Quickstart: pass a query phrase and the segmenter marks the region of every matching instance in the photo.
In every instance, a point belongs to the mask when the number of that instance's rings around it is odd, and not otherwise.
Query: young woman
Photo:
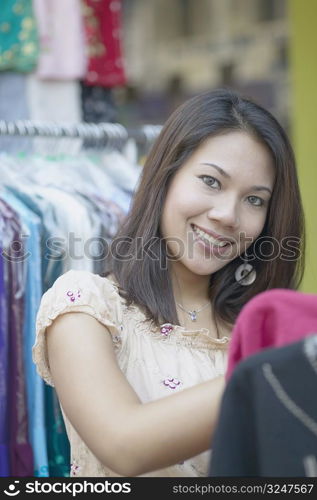
[[[273,288],[297,288],[301,278],[303,258],[303,216],[293,152],[284,131],[272,115],[258,105],[232,91],[220,89],[194,97],[178,108],[168,120],[147,159],[131,211],[112,246],[111,272],[105,277],[82,271],[70,271],[59,278],[43,296],[37,320],[37,339],[33,349],[34,360],[43,379],[55,387],[60,401],[71,446],[71,476],[141,475],[158,476],[203,476],[207,474],[210,446],[224,387],[228,343],[234,321],[244,304],[259,292]]]

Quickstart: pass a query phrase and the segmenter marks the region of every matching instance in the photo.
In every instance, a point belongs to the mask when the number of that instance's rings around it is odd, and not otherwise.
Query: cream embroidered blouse
[[[205,329],[189,330],[177,325],[166,324],[159,327],[147,319],[137,306],[127,306],[124,299],[119,295],[116,285],[110,279],[85,271],[70,270],[58,278],[50,289],[43,295],[37,317],[36,328],[36,339],[33,349],[33,360],[37,366],[37,371],[45,382],[53,386],[47,355],[46,340],[46,329],[61,314],[78,311],[91,315],[108,328],[112,338],[117,360],[122,371],[143,403],[154,400],[224,374],[227,366],[227,357],[228,337],[217,339],[210,337]],[[99,462],[74,429],[63,412],[71,453],[71,464],[70,477],[78,477],[116,476],[118,475]],[[211,452],[207,451],[184,462],[146,474],[143,476],[162,477],[172,476],[185,477],[206,476]]]

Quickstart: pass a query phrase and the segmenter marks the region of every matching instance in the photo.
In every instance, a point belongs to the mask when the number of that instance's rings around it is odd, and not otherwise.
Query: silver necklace
[[[194,310],[188,310],[184,308],[181,304],[177,303],[178,306],[185,312],[189,315],[192,321],[196,321],[197,319],[197,314],[203,310],[203,309],[209,305],[211,305],[210,304],[209,300],[207,303],[203,305],[200,309]]]

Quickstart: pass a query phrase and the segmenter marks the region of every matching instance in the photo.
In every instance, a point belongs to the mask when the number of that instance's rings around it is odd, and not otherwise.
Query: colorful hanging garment
[[[9,310],[8,315],[9,361],[9,428],[10,466],[10,475],[15,476],[32,476],[34,468],[33,461],[33,451],[28,439],[28,419],[25,380],[25,371],[23,355],[23,332],[24,310],[25,258],[23,254],[23,245],[22,236],[23,230],[17,215],[6,202],[0,199],[0,211],[6,227],[6,237],[10,245],[4,244],[3,254],[6,280],[5,285],[7,293]]]
[[[86,52],[84,31],[80,0],[65,0],[61,1],[51,0],[33,0],[34,9],[38,25],[40,48],[39,59],[36,74],[40,79],[56,79],[60,80],[71,79],[79,79],[84,77],[86,72]]]
[[[121,0],[83,0],[83,11],[88,53],[88,69],[85,79],[85,83],[89,85],[99,85],[107,87],[112,87],[124,85],[126,81],[122,51]]]
[[[29,440],[33,450],[34,460],[34,476],[40,476],[45,477],[49,475],[45,428],[45,415],[44,386],[43,382],[36,372],[32,358],[32,346],[34,339],[34,327],[36,316],[42,293],[41,260],[41,219],[12,193],[5,189],[1,194],[1,198],[18,214],[19,218],[23,225],[23,237],[25,260],[25,286],[23,320],[23,345],[25,380],[26,386]]]
[[[37,63],[39,50],[36,23],[34,16],[32,5],[32,0],[1,0],[0,15],[0,70],[8,70],[22,72],[31,72],[35,67]]]

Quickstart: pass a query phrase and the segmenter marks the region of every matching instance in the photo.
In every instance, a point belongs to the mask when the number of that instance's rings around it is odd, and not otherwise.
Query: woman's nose
[[[209,210],[207,215],[210,220],[213,220],[218,222],[225,226],[230,227],[236,229],[239,225],[240,221],[239,220],[239,212],[235,203],[228,201],[223,204],[224,205],[218,206],[214,206]]]

